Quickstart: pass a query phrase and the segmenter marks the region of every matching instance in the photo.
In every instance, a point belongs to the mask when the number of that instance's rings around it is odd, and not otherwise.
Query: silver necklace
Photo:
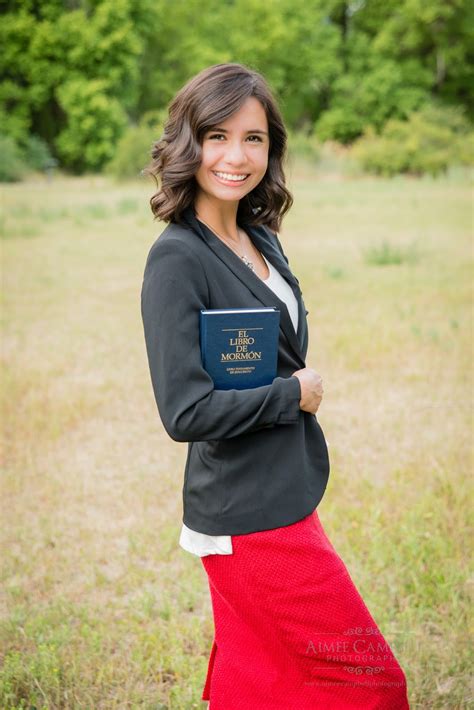
[[[255,269],[253,262],[244,254],[242,255],[237,252],[232,245],[232,250],[242,259],[246,266],[248,266],[253,272]],[[206,225],[213,232],[222,239],[226,244],[228,238],[218,234],[214,229],[203,220],[199,217],[198,219]],[[244,252],[244,248],[242,242],[242,237],[240,232],[238,229],[239,238],[242,250]]]

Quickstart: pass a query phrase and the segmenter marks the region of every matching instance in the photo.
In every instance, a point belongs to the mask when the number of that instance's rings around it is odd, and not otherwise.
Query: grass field
[[[159,421],[148,371],[140,313],[140,291],[146,254],[165,225],[154,223],[148,205],[151,183],[116,185],[100,177],[40,179],[3,187],[3,446],[0,706],[6,710],[59,708],[176,710],[205,707],[200,699],[213,635],[212,613],[206,576],[199,560],[178,548],[185,446],[169,440]],[[330,449],[331,478],[318,512],[328,534],[407,675],[412,708],[468,708],[473,701],[468,640],[470,600],[469,540],[472,461],[472,232],[469,182],[464,179],[375,179],[317,175],[309,166],[293,168],[289,182],[296,201],[279,234],[294,273],[299,277],[309,314],[310,342],[307,363],[323,376],[325,395],[318,416]]]

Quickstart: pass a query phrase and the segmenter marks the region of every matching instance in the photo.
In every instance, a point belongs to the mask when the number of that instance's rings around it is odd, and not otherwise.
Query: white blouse
[[[231,535],[219,535],[215,536],[202,533],[192,530],[183,523],[179,541],[180,546],[185,550],[200,557],[212,554],[232,554],[233,552]],[[269,288],[273,290],[276,294],[287,306],[293,325],[296,333],[298,326],[298,303],[291,287],[274,266],[262,255],[269,269],[269,277],[266,279],[262,279]]]

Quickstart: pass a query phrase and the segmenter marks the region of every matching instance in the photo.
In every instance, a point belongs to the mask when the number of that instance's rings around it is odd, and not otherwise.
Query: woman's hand
[[[319,407],[324,392],[322,384],[322,377],[313,369],[307,367],[294,372],[293,375],[299,379],[301,390],[300,409],[315,414]]]

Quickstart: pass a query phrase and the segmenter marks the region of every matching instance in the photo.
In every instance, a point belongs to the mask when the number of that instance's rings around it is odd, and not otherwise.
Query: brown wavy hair
[[[279,231],[283,217],[293,204],[293,197],[286,187],[283,163],[286,158],[287,134],[279,108],[266,81],[258,72],[238,63],[223,63],[210,66],[197,74],[181,88],[169,105],[167,118],[162,136],[154,143],[151,153],[152,159],[142,173],[153,176],[159,189],[150,199],[150,205],[156,219],[181,223],[182,212],[194,203],[198,185],[194,177],[201,163],[203,137],[206,132],[224,121],[239,110],[248,97],[257,97],[266,112],[269,130],[269,150],[267,171],[259,184],[240,200],[237,213],[237,222],[252,225],[266,225],[275,232]]]

